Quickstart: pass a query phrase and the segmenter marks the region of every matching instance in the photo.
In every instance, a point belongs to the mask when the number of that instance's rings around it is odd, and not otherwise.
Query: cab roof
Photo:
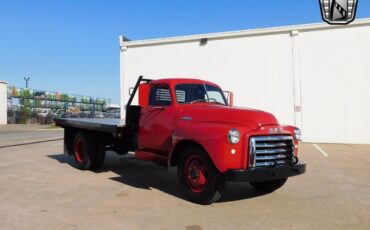
[[[153,80],[149,83],[152,84],[167,84],[171,86],[174,86],[180,84],[205,84],[214,86],[218,88],[222,88],[220,86],[214,83],[207,81],[198,79],[190,78],[164,78],[162,79]]]

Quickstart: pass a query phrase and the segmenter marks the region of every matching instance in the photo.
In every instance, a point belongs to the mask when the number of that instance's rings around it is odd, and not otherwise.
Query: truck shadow
[[[107,152],[105,162],[101,170],[94,172],[98,173],[110,171],[118,175],[108,179],[136,188],[149,190],[154,189],[158,190],[181,199],[186,200],[185,196],[183,194],[177,179],[177,168],[172,168],[168,169],[151,162],[136,159],[131,153],[124,156],[120,156],[113,153]],[[248,183],[227,182],[225,193],[218,203],[229,202],[240,200],[249,199],[268,194],[254,190]],[[72,157],[69,157],[63,154],[57,154],[47,156],[61,163],[65,163],[74,167],[74,161]]]

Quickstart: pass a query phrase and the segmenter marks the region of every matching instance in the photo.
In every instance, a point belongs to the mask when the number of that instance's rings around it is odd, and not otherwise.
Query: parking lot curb
[[[15,147],[20,146],[34,144],[49,142],[63,140],[63,138],[54,138],[54,139],[38,140],[29,142],[17,143],[18,144],[4,145],[0,146],[0,149],[3,148]]]

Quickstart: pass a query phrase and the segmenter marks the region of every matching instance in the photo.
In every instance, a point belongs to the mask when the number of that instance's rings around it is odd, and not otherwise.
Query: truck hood
[[[179,114],[179,119],[184,120],[189,120],[203,122],[208,122],[229,123],[242,125],[247,127],[251,129],[255,129],[259,126],[270,125],[277,125],[278,123],[277,119],[270,113],[258,110],[238,107],[231,107],[214,104],[206,103],[198,103],[196,104],[188,105],[184,105]]]

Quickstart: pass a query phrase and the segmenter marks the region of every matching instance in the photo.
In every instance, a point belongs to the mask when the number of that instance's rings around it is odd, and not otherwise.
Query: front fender
[[[218,170],[223,173],[230,169],[242,169],[244,164],[242,163],[247,160],[245,154],[247,147],[243,137],[245,132],[244,127],[233,126],[229,124],[201,122],[192,122],[190,124],[179,126],[173,133],[172,138],[173,142],[171,146],[175,147],[171,150],[170,157],[171,158],[173,150],[178,143],[185,140],[195,142],[201,145],[207,152],[209,156]],[[239,130],[241,137],[239,144],[230,144],[227,137],[228,132],[231,128],[235,128]]]

